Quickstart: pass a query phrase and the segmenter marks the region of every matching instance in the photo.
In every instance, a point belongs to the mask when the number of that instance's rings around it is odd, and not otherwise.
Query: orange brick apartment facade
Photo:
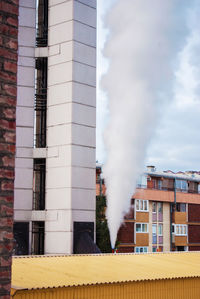
[[[200,196],[199,192],[200,180],[200,176],[198,172],[174,173],[170,171],[157,172],[155,167],[148,167],[147,172],[143,175],[142,182],[138,182],[136,191],[131,200],[130,211],[124,218],[124,222],[120,228],[118,234],[119,247],[118,252],[135,252],[142,253],[148,252],[189,251],[200,250]],[[105,184],[101,177],[101,166],[97,166],[96,189],[97,195],[105,195]]]

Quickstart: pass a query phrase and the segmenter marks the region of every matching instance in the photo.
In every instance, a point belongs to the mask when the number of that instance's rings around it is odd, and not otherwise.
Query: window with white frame
[[[158,235],[161,236],[163,235],[163,224],[158,224]]]
[[[141,175],[137,180],[136,185],[137,183],[137,187],[142,188],[147,188],[147,175]]]
[[[135,252],[138,253],[147,253],[148,251],[148,247],[135,247]]]
[[[157,234],[157,224],[152,224],[152,234]]]
[[[157,203],[156,202],[152,202],[152,212],[155,213],[157,212]]]
[[[174,224],[173,227],[172,231],[175,235],[180,236],[186,236],[187,234],[187,225],[181,224]]]
[[[136,211],[145,212],[146,212],[150,209],[149,208],[148,200],[146,200],[136,199]]]
[[[146,223],[136,223],[136,233],[147,233],[148,231],[148,224]]]

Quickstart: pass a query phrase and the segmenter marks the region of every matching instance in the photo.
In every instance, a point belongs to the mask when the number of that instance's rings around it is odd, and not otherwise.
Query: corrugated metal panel
[[[186,278],[184,279],[163,280],[151,281],[142,281],[126,283],[108,284],[89,286],[74,287],[62,288],[48,289],[38,290],[20,291],[15,294],[15,299],[59,299],[73,299],[77,298],[86,299],[142,299],[189,299],[200,298],[200,278]]]
[[[146,280],[167,279],[183,277],[200,277],[200,252],[190,252],[186,253],[181,253],[139,254],[141,255],[133,254],[101,255],[79,256],[64,256],[13,258],[12,267],[12,285],[22,289],[46,288],[83,285],[98,284],[117,282],[136,281]]]

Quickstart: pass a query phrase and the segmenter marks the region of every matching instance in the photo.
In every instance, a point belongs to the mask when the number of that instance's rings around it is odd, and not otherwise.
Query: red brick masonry
[[[16,126],[16,122],[15,118],[16,110],[17,82],[17,73],[18,25],[18,0],[0,0],[0,297],[5,299],[10,297],[11,260],[13,244],[13,214],[14,182],[15,140],[16,134],[15,130]]]

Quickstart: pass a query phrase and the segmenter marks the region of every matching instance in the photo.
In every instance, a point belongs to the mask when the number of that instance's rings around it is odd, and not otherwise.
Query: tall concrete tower
[[[95,150],[96,100],[96,0],[33,0],[19,0],[19,35],[18,80],[16,148],[16,163],[14,231],[16,242],[16,254],[63,254],[76,252],[76,245],[82,232],[87,231],[93,240],[95,233]]]

